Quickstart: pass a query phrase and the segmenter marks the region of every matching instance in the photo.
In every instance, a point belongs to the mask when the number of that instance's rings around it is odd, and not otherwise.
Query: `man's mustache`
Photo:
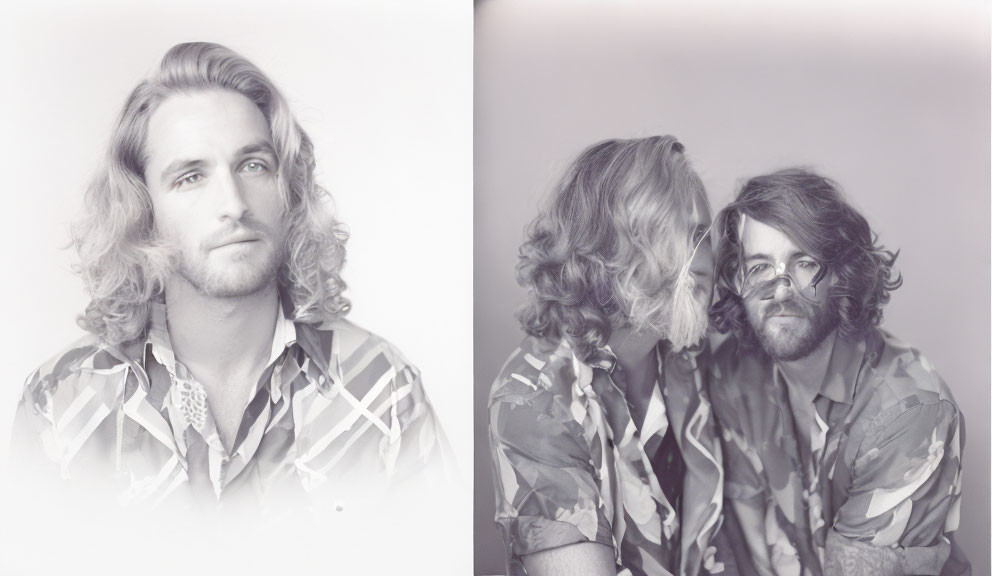
[[[233,239],[243,239],[248,238],[257,239],[272,238],[272,232],[270,228],[250,215],[246,215],[233,225],[223,228],[212,233],[201,242],[201,246],[206,249],[210,249],[227,243]]]
[[[808,310],[805,306],[794,300],[790,299],[771,303],[763,312],[763,318],[767,319],[773,316],[789,316],[805,317],[809,315]]]

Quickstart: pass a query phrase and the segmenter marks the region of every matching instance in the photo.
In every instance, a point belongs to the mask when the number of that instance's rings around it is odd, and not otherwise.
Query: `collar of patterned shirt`
[[[312,505],[314,495],[352,493],[374,494],[400,481],[450,479],[454,471],[450,451],[423,389],[419,373],[391,344],[343,319],[317,326],[291,321],[281,306],[268,364],[250,393],[234,445],[229,454],[219,439],[203,388],[173,354],[162,304],[154,305],[145,335],[119,348],[88,336],[34,372],[28,379],[15,421],[14,441],[18,462],[56,470],[61,479],[87,486],[87,495],[109,490],[120,503],[156,506],[166,501],[200,506],[205,502],[220,505],[248,500],[257,503],[273,499]]]

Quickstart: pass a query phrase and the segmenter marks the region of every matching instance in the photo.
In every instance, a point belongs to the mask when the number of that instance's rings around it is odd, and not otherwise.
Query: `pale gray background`
[[[525,297],[513,278],[522,231],[566,163],[589,144],[607,138],[672,133],[681,139],[706,184],[714,210],[726,204],[742,178],[796,164],[808,165],[837,180],[889,247],[902,250],[898,264],[906,279],[886,311],[885,327],[925,352],[951,387],[967,419],[961,540],[977,574],[989,574],[990,362],[990,64],[988,2],[801,3],[761,2],[738,7],[725,2],[681,3],[484,0],[476,4],[475,106],[475,569],[479,574],[504,573],[503,548],[493,523],[494,505],[488,446],[486,400],[492,379],[522,336],[512,314]]]

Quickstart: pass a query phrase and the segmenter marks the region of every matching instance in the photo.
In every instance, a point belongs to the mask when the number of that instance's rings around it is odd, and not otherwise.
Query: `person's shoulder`
[[[579,377],[576,366],[582,366],[566,341],[555,341],[527,336],[509,357],[494,382],[489,401],[489,425],[491,436],[491,449],[495,451],[508,446],[531,461],[546,462],[557,462],[564,466],[576,461],[589,462],[590,448],[584,437],[583,419],[589,408],[583,393],[574,388]]]
[[[574,356],[570,347],[566,342],[527,336],[516,348],[503,365],[493,384],[490,395],[490,406],[506,402],[518,405],[539,403],[542,398],[562,395],[568,393],[575,381]]]
[[[417,372],[417,370],[403,355],[397,347],[384,338],[364,328],[345,318],[338,318],[321,324],[315,327],[321,340],[329,342],[336,341],[335,347],[339,361],[343,367],[350,364],[361,363],[366,360],[379,358],[397,372],[407,369]]]
[[[426,394],[419,370],[404,357],[397,347],[382,337],[347,319],[337,318],[312,327],[324,351],[325,356],[331,360],[330,370],[341,376],[343,389],[374,411],[391,407],[387,412],[396,414],[401,429],[405,430],[425,416],[433,417],[433,409]]]
[[[869,478],[877,476],[894,485],[913,479],[924,478],[936,469],[938,463],[953,476],[960,465],[960,453],[964,440],[964,421],[963,416],[950,391],[926,356],[917,349],[883,331],[876,329],[864,337],[865,357],[854,394],[852,413],[856,419],[849,428],[851,440],[858,446],[859,459],[854,465],[854,473]]]
[[[870,390],[883,411],[899,406],[910,408],[916,405],[929,405],[945,402],[957,407],[950,390],[928,358],[918,349],[882,330],[875,330],[866,337],[866,360],[871,370],[870,377]]]
[[[29,374],[25,382],[22,401],[38,411],[46,412],[51,416],[53,410],[72,405],[75,398],[84,394],[89,395],[100,394],[106,402],[105,390],[100,390],[102,384],[114,388],[131,362],[123,346],[112,346],[100,340],[96,335],[86,334],[58,352]]]
[[[123,346],[112,346],[100,340],[96,335],[86,334],[70,344],[51,357],[32,372],[27,380],[27,385],[38,385],[43,382],[56,383],[72,378],[84,370],[110,371],[127,365],[129,361]]]

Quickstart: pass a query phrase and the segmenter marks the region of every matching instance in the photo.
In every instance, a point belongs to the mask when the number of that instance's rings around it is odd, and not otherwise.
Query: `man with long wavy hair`
[[[444,440],[422,387],[419,372],[387,342],[343,319],[349,309],[340,272],[345,259],[346,234],[330,213],[329,196],[315,181],[313,143],[294,119],[283,96],[261,70],[235,52],[213,43],[186,43],[169,49],[156,73],[131,91],[113,133],[106,162],[86,193],[85,214],[72,230],[81,275],[92,299],[79,323],[91,334],[34,372],[28,379],[15,422],[15,442],[22,457],[67,479],[112,489],[122,502],[159,502],[171,498],[218,504],[275,494],[309,502],[314,491],[337,498],[347,486],[374,491],[443,465]]]
[[[722,478],[721,453],[702,379],[706,353],[703,346],[712,282],[712,249],[708,238],[710,215],[704,188],[675,137],[665,136],[631,140],[611,140],[594,145],[580,155],[565,174],[546,209],[536,218],[520,251],[518,279],[531,295],[519,318],[528,335],[505,364],[492,389],[489,406],[491,448],[497,499],[496,520],[505,542],[509,575],[642,575],[732,572],[732,565],[711,544],[721,524]]]
[[[961,492],[960,469],[965,425],[951,393],[927,359],[918,351],[879,329],[883,307],[903,279],[892,272],[896,256],[879,245],[865,218],[848,204],[833,182],[807,170],[791,169],[752,178],[717,218],[716,227],[720,232],[717,261],[718,302],[711,311],[715,326],[731,336],[714,348],[710,382],[714,410],[722,430],[727,491],[742,535],[742,553],[760,574],[797,575],[970,574],[967,562],[950,537],[958,525]]]

